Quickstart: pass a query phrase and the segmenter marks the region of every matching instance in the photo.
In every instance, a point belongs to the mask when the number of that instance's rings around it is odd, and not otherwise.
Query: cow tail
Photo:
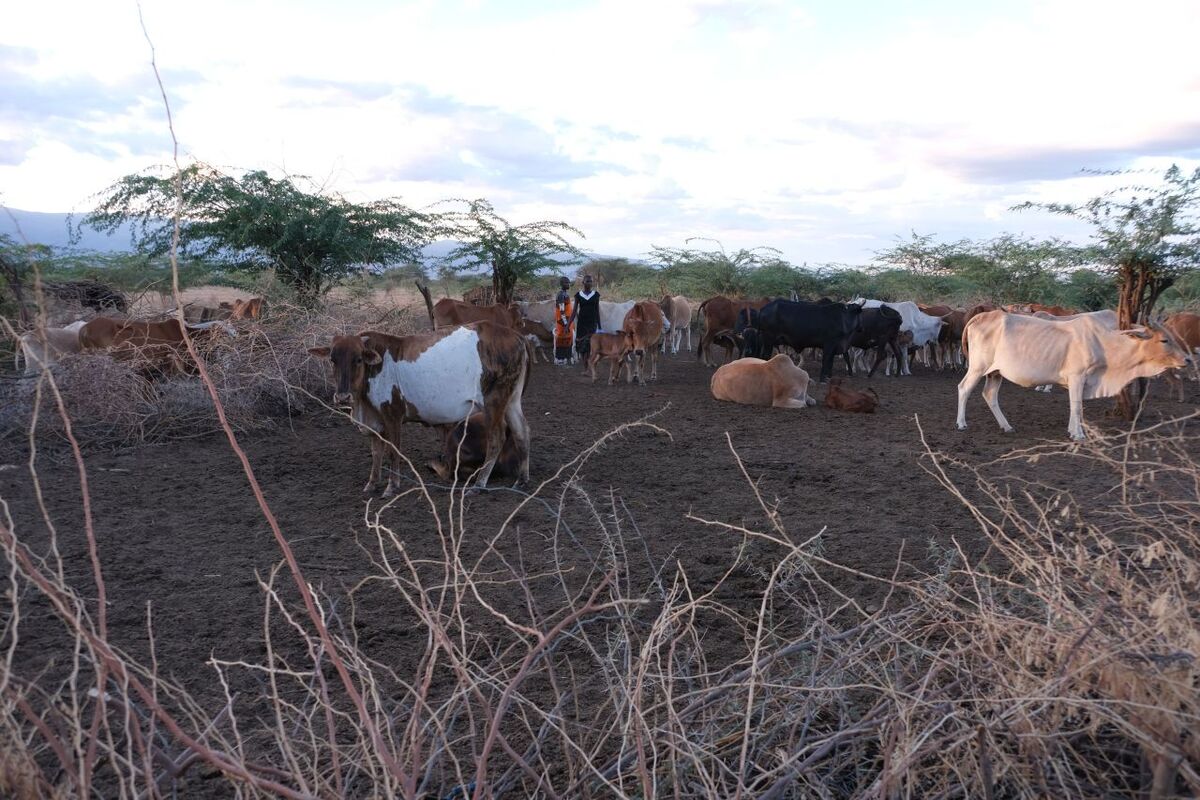
[[[427,309],[432,328],[436,329],[436,324],[434,317],[433,305],[428,287],[421,284],[421,281],[416,281],[416,286],[422,295]]]
[[[961,336],[961,345],[962,355],[964,360],[969,359],[968,342],[968,335],[970,324],[974,321],[975,317],[967,321]]]
[[[531,381],[534,351],[532,343],[527,342],[526,355],[526,362],[524,366],[524,376],[521,395],[523,399]]]

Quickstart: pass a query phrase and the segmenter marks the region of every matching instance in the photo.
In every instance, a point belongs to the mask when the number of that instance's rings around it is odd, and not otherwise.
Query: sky
[[[320,187],[359,202],[393,196],[419,208],[450,198],[486,197],[513,224],[548,219],[569,222],[587,235],[579,244],[590,252],[639,258],[654,246],[681,247],[693,236],[716,240],[727,250],[772,246],[795,264],[860,263],[914,231],[943,239],[984,238],[1004,232],[1083,239],[1087,229],[1045,213],[1010,211],[1019,201],[1079,201],[1110,187],[1113,180],[1081,171],[1200,166],[1200,0],[1012,0],[964,3],[959,0],[826,0],[802,3],[767,0],[475,0],[292,2],[145,0],[140,7],[169,101],[182,155],[235,172],[251,169],[311,177]],[[122,176],[171,161],[171,137],[136,2],[40,2],[7,7],[0,31],[0,205],[31,211],[85,211],[96,194]]]

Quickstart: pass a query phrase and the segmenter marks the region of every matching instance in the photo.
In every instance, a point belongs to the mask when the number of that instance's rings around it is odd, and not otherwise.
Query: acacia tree
[[[442,267],[458,272],[471,271],[482,266],[491,268],[495,301],[503,305],[511,302],[514,288],[518,281],[531,279],[544,269],[558,271],[577,262],[583,255],[582,251],[567,239],[568,233],[585,238],[581,231],[562,221],[538,221],[515,226],[497,214],[491,204],[483,198],[467,201],[467,210],[450,212],[441,216],[443,232],[461,242],[442,259]]]
[[[1114,273],[1118,289],[1118,324],[1123,329],[1148,322],[1159,297],[1185,271],[1194,268],[1200,252],[1200,167],[1188,174],[1173,164],[1163,175],[1161,183],[1155,186],[1135,185],[1115,189],[1081,204],[1039,203],[1027,202],[1015,208],[1019,210],[1035,208],[1082,220],[1093,227],[1093,242],[1088,252],[1091,257]],[[1126,418],[1132,418],[1134,408],[1127,389],[1118,397],[1118,407]]]
[[[1087,252],[1090,257],[1114,272],[1118,287],[1118,320],[1122,328],[1147,322],[1162,292],[1169,288],[1183,271],[1194,268],[1200,251],[1200,167],[1188,174],[1173,165],[1164,173],[1161,184],[1154,186],[1127,186],[1113,190],[1079,205],[1027,202],[1016,207],[1019,211],[1034,208],[1082,220],[1093,226],[1093,243]]]
[[[311,305],[337,281],[358,268],[419,260],[422,246],[430,240],[432,219],[390,198],[357,205],[336,194],[299,188],[302,177],[273,179],[264,171],[250,171],[237,178],[202,164],[193,164],[181,170],[182,196],[179,254],[202,259],[226,269],[251,272],[271,270],[295,291],[300,302]],[[176,198],[175,176],[145,172],[126,176],[100,194],[96,208],[84,217],[76,229],[76,239],[83,226],[110,234],[130,222],[133,247],[152,256],[166,254],[171,246]]]
[[[712,292],[740,297],[751,291],[752,277],[757,270],[768,269],[774,277],[782,273],[789,275],[797,271],[782,258],[781,251],[770,247],[757,247],[728,253],[721,242],[703,237],[692,237],[685,240],[685,248],[653,246],[648,259],[661,269],[663,278],[679,289],[692,293]],[[696,241],[710,241],[717,249],[705,250],[687,246]]]

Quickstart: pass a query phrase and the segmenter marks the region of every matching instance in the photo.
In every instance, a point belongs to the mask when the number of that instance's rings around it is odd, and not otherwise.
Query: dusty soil
[[[890,576],[903,547],[906,574],[931,567],[926,556],[929,540],[948,546],[953,536],[973,559],[986,557],[984,544],[968,513],[924,471],[918,418],[931,447],[971,461],[989,460],[1011,449],[1066,437],[1067,402],[1064,390],[1047,395],[1005,385],[1000,398],[1018,433],[1002,435],[978,394],[969,402],[970,431],[954,430],[957,374],[918,370],[912,378],[851,379],[854,387],[874,386],[884,404],[875,415],[840,414],[818,406],[800,411],[743,407],[713,400],[707,389],[711,372],[684,355],[660,361],[658,381],[651,386],[591,384],[577,369],[538,365],[524,405],[533,429],[532,477],[543,482],[609,430],[650,415],[670,436],[643,428],[627,431],[590,457],[574,484],[624,532],[630,587],[647,586],[660,570],[685,569],[692,589],[702,591],[729,568],[742,537],[687,517],[725,521],[763,531],[767,522],[729,446],[739,452],[748,475],[796,541],[824,530],[823,556],[865,574]],[[257,583],[281,558],[226,439],[215,437],[86,457],[98,539],[111,604],[109,626],[116,644],[145,657],[147,603],[153,611],[159,669],[187,686],[202,704],[218,709],[223,701],[208,659],[262,659],[263,595]],[[382,505],[361,491],[368,469],[368,445],[344,418],[322,415],[246,437],[242,444],[310,583],[341,599],[366,576],[378,572],[370,559],[377,546],[364,525],[364,510]],[[574,567],[580,583],[589,578],[605,542],[582,495],[557,479],[517,517],[497,549],[531,576],[560,565]],[[41,459],[37,467],[69,575],[89,598],[93,591],[80,517],[78,483],[72,463]],[[407,614],[392,592],[369,584],[355,591],[354,630],[365,649],[402,673],[413,656]],[[48,535],[24,464],[0,472],[0,493],[24,542],[44,553]],[[17,661],[21,674],[63,660],[61,628],[33,598],[22,623]],[[413,493],[380,512],[415,558],[442,556],[426,501]],[[522,498],[504,489],[466,498],[467,551],[482,547]],[[1107,475],[1084,474],[1049,459],[1030,469],[1029,477],[1091,496],[1104,491]],[[753,570],[740,570],[721,590],[721,600],[752,612],[764,582]],[[830,572],[830,582],[868,607],[879,602],[887,587],[860,574]],[[1180,407],[1159,384],[1147,409],[1151,418],[1194,410],[1197,389],[1189,385],[1189,403]],[[434,432],[412,425],[404,447],[420,465],[436,453]],[[497,603],[521,610],[524,601],[516,589],[497,587]],[[570,530],[555,533],[554,510],[562,497]],[[1085,417],[1100,422],[1109,400],[1085,404]],[[562,591],[554,585],[538,600],[552,607]],[[444,514],[450,493],[436,488],[432,495]],[[714,647],[737,632],[712,630]]]

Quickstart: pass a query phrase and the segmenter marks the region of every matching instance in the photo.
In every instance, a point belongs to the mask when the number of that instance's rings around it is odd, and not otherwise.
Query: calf
[[[62,356],[80,352],[82,347],[78,333],[86,323],[82,319],[62,328],[52,327],[31,331],[21,334],[18,341],[19,346],[14,359],[24,358],[24,375],[29,376],[55,365]],[[14,366],[20,365],[15,362]]]
[[[452,426],[443,426],[442,453],[428,463],[429,468],[443,481],[466,479],[486,463],[488,423],[486,416],[481,412],[473,414],[464,422],[460,422]],[[502,448],[494,466],[494,471],[502,475],[517,476],[523,459],[520,444],[514,436],[513,427],[508,427]]]
[[[874,361],[868,373],[868,377],[872,376],[880,363],[886,360],[886,352],[889,348],[899,363],[900,358],[899,337],[902,318],[898,312],[885,305],[878,308],[863,309],[859,317],[857,326],[848,341],[849,345],[865,351],[874,348],[876,352]]]
[[[335,336],[330,346],[309,349],[309,354],[330,360],[335,380],[334,405],[349,406],[355,422],[378,435],[372,437],[372,469],[365,492],[379,479],[384,448],[389,449],[390,470],[385,496],[391,496],[397,489],[402,425],[408,421],[437,426],[458,424],[480,410],[485,414],[486,458],[478,473],[478,488],[486,487],[510,427],[522,457],[517,480],[524,483],[529,477],[529,428],[522,409],[522,400],[532,365],[523,336],[509,327],[485,321],[457,327],[399,337],[369,330],[353,336]]]
[[[612,361],[609,381],[609,385],[615,384],[622,368],[626,366],[629,370],[627,381],[632,380],[633,370],[632,365],[626,363],[633,350],[633,344],[632,335],[625,331],[618,331],[614,333],[595,333],[591,335],[589,346],[588,367],[593,383],[596,379],[596,366],[600,360],[608,359]]]
[[[843,379],[839,377],[830,380],[824,403],[825,407],[840,411],[860,413],[874,413],[879,403],[878,397],[874,390],[869,388],[864,392],[846,388],[843,384]]]
[[[674,296],[666,295],[659,304],[669,324],[670,335],[663,338],[663,352],[665,353],[669,343],[672,354],[678,354],[685,330],[687,334],[687,350],[690,351],[692,346],[691,329],[692,308],[688,300],[682,296]]]
[[[627,313],[623,321],[622,330],[631,335],[633,376],[640,384],[645,382],[642,372],[645,361],[649,360],[652,381],[656,379],[657,351],[663,337],[665,319],[659,306],[651,301],[642,301],[635,304]]]
[[[808,373],[794,364],[789,356],[779,353],[768,361],[755,358],[743,358],[723,365],[716,370],[710,382],[710,391],[715,399],[750,405],[780,408],[803,408],[817,404],[808,394],[810,379]]]
[[[554,335],[539,322],[523,318],[518,325],[518,330],[529,343],[532,350],[534,363],[537,363],[537,358],[539,354],[546,363],[550,363],[550,358],[546,353],[544,347],[548,345],[553,348]]]

